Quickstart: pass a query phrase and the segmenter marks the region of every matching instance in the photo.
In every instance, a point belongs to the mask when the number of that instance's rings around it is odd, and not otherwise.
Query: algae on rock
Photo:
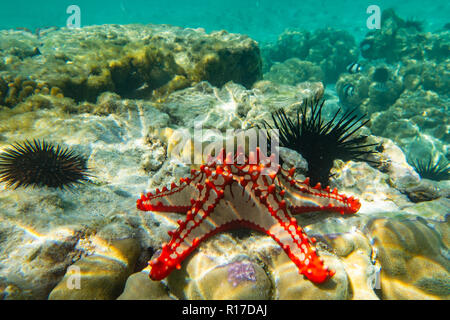
[[[55,92],[71,98],[78,102],[87,101],[94,102],[101,93],[108,91],[117,93],[124,97],[150,98],[152,94],[163,95],[205,80],[219,87],[231,80],[250,88],[255,81],[262,79],[260,52],[256,42],[244,35],[232,34],[223,31],[207,34],[202,30],[187,29],[166,25],[103,25],[101,26],[89,26],[78,29],[61,28],[37,37],[22,31],[5,30],[0,32],[0,48],[5,47],[14,40],[19,51],[0,50],[0,58],[6,62],[0,70],[0,104],[12,107],[33,93],[48,93],[53,87],[57,88]],[[38,48],[40,54],[32,54],[34,48]]]

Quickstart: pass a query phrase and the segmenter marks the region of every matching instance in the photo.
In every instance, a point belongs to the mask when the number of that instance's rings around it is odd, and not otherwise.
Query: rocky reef
[[[261,47],[264,73],[271,71],[272,66],[277,62],[282,63],[289,59],[294,58],[304,61],[308,61],[319,67],[324,75],[324,83],[334,83],[340,74],[345,71],[346,66],[356,60],[359,54],[359,51],[354,38],[348,32],[331,28],[317,30],[313,32],[296,30],[287,30],[280,35],[276,43],[271,43]],[[298,67],[303,68],[300,64]],[[312,68],[307,65],[309,69]]]
[[[449,159],[448,145],[450,141],[448,129],[448,110],[450,79],[449,67],[450,59],[450,34],[447,29],[428,33],[423,30],[420,22],[413,20],[405,20],[397,16],[393,10],[384,10],[382,17],[383,24],[380,30],[368,32],[366,37],[360,44],[361,54],[366,60],[361,61],[363,68],[359,73],[342,73],[336,84],[336,89],[340,102],[349,109],[356,108],[359,112],[368,114],[371,118],[370,127],[373,134],[393,139],[404,151],[410,161],[423,158],[430,158],[435,161],[440,158]]]
[[[449,30],[444,30],[432,33],[423,31],[422,22],[415,20],[406,20],[399,17],[392,8],[383,11],[381,19],[381,26],[380,30],[369,31],[364,39],[360,44],[360,48],[362,57],[369,60],[385,59],[386,63],[394,63],[405,59],[445,61],[448,57],[449,45]]]
[[[64,28],[45,33],[38,36],[22,31],[12,31],[2,30],[0,34],[0,60],[6,62],[0,66],[0,104],[11,107],[34,93],[61,95],[72,98],[77,102],[84,101],[94,102],[102,92],[108,91],[117,93],[124,97],[149,97],[153,94],[163,95],[205,80],[219,87],[230,80],[248,87],[262,77],[259,48],[256,42],[246,36],[228,33],[224,31],[207,34],[203,30],[185,29],[164,25],[108,25],[104,26],[90,26],[78,30]]]
[[[281,62],[277,62],[270,67],[270,71],[264,74],[264,79],[271,81],[275,83],[284,84],[295,85],[302,82],[309,81],[317,82],[318,81],[323,82],[325,77],[323,72],[321,68],[317,65],[312,62],[308,61],[301,60],[297,58],[291,58]]]

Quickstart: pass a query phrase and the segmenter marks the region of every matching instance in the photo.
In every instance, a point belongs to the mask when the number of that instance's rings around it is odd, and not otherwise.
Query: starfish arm
[[[293,171],[289,172],[285,170],[281,169],[281,173],[278,177],[280,185],[286,194],[286,198],[288,199],[290,210],[293,214],[316,211],[334,211],[343,214],[352,214],[357,212],[360,208],[360,204],[358,200],[338,193],[336,188],[332,192],[329,187],[327,187],[322,189],[320,183],[313,187],[310,186],[308,177],[304,182],[293,179]]]
[[[260,191],[260,201],[264,203],[272,219],[269,223],[259,225],[263,232],[271,236],[283,249],[290,258],[297,266],[300,274],[304,275],[310,280],[316,283],[321,283],[325,281],[334,274],[334,271],[328,269],[323,263],[322,258],[318,257],[316,253],[316,249],[311,246],[314,240],[310,240],[304,231],[297,223],[296,219],[290,215],[284,197],[285,193],[276,191],[275,184],[270,185],[262,185],[258,188]],[[263,216],[267,219],[268,215]]]
[[[191,208],[187,211],[185,221],[178,220],[179,227],[174,231],[167,232],[171,237],[169,243],[163,245],[160,255],[148,263],[151,267],[150,276],[151,280],[161,280],[171,273],[174,268],[180,269],[181,263],[202,241],[222,230],[211,220],[210,215],[215,209],[220,200],[223,196],[223,191],[216,189],[210,181],[206,180],[203,184],[197,184],[197,189],[201,189],[198,199],[193,202]]]
[[[203,173],[192,169],[190,177],[181,179],[179,184],[172,183],[170,188],[165,187],[161,190],[157,189],[152,193],[142,194],[140,199],[137,200],[137,208],[144,211],[172,212],[185,213],[192,207],[193,199],[199,196],[200,191],[197,187],[203,178]]]

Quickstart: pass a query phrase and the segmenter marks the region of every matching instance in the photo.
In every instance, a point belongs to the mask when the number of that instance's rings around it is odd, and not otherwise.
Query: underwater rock
[[[5,105],[9,107],[13,107],[19,103],[25,101],[29,97],[35,94],[43,95],[51,97],[51,96],[60,98],[64,97],[61,91],[57,86],[49,87],[49,85],[41,82],[37,82],[20,76],[14,77],[10,75],[1,75],[5,72],[0,72],[0,94],[0,105]]]
[[[0,226],[0,234],[2,238],[0,242],[0,259],[2,262],[2,268],[1,273],[4,280],[0,282],[0,296],[9,300],[23,299],[27,300],[32,299],[46,299],[51,290],[56,286],[63,276],[67,268],[81,257],[86,254],[80,245],[86,235],[84,230],[73,231],[61,228],[54,231],[42,237],[42,241],[38,244],[33,242],[30,237],[23,232],[19,233],[15,232],[14,228],[7,227],[2,223]],[[26,246],[21,250],[16,248],[11,244],[15,242],[22,243]]]
[[[282,84],[295,85],[298,83],[308,81],[316,82],[319,81],[324,81],[324,75],[321,68],[317,65],[309,61],[303,61],[297,58],[290,58],[283,62],[279,63],[277,62],[271,66],[270,71],[264,74],[264,79],[277,83]]]
[[[266,117],[270,117],[272,111],[287,105],[288,112],[295,112],[295,108],[304,99],[322,95],[324,88],[321,82],[303,82],[295,86],[280,85],[267,81],[260,81],[250,90],[232,82],[228,83],[220,89],[213,87],[208,82],[202,82],[190,88],[180,90],[169,95],[164,102],[160,104],[160,110],[169,116],[171,121],[178,129],[168,128],[155,133],[153,135],[168,145],[168,154],[183,159],[183,153],[192,153],[194,138],[196,143],[205,147],[213,143],[221,143],[234,135],[241,129],[249,129],[256,126],[256,124]],[[193,134],[194,128],[203,128],[202,134]],[[227,136],[227,130],[234,129],[231,136]]]
[[[407,58],[421,60],[429,59],[432,60],[444,60],[448,58],[448,49],[450,38],[450,33],[448,30],[435,33],[423,32],[420,23],[409,20],[405,20],[397,16],[393,9],[387,9],[382,12],[381,21],[381,28],[378,30],[369,31],[364,39],[360,44],[361,53],[364,58],[372,60],[380,59],[384,59],[389,63],[399,62],[402,59]]]
[[[252,103],[252,108],[248,111],[246,120],[244,122],[244,128],[252,127],[259,123],[271,119],[271,115],[274,111],[283,108],[289,116],[293,117],[300,106],[304,99],[311,100],[314,98],[322,99],[325,91],[325,88],[322,82],[303,82],[293,86],[279,84],[269,81],[258,81],[253,87],[257,100]]]
[[[166,25],[101,25],[73,29],[61,28],[37,37],[26,33],[10,30],[2,30],[0,34],[0,48],[9,48],[13,43],[18,50],[0,50],[0,61],[7,61],[0,72],[0,98],[0,104],[12,107],[39,88],[39,92],[59,94],[72,98],[78,102],[85,101],[95,102],[98,96],[105,91],[115,92],[123,97],[133,97],[137,98],[150,97],[155,93],[163,96],[169,92],[206,80],[218,88],[230,80],[250,88],[255,81],[262,79],[260,52],[257,43],[246,36],[219,31],[206,34],[202,29],[187,29]],[[34,55],[35,48],[39,49],[40,55]],[[4,89],[6,81],[8,90]]]
[[[281,34],[275,44],[271,44],[261,49],[264,61],[265,73],[276,62],[283,62],[291,58],[298,58],[298,59],[312,62],[320,67],[325,76],[324,82],[331,83],[335,82],[340,73],[344,72],[348,65],[356,60],[358,56],[358,50],[352,35],[346,31],[329,28],[316,30],[315,32],[291,30],[287,30]]]
[[[188,294],[185,298],[195,300],[200,299],[211,300],[209,299],[243,300],[268,300],[271,284],[263,269],[259,266],[251,262],[239,261],[222,266],[218,266],[208,271],[204,270],[192,276],[192,282],[186,290]],[[236,275],[236,269],[244,269],[245,275]],[[235,266],[240,263],[242,266]]]
[[[2,41],[0,41],[0,52],[9,60],[13,59],[22,60],[29,57],[33,57],[35,55],[36,43],[36,39],[33,34],[15,30],[11,30],[7,32],[2,29]],[[5,34],[10,34],[15,35],[10,37],[4,37]]]
[[[393,105],[384,111],[374,113],[371,117],[371,129],[373,134],[389,138],[399,145],[398,146],[404,150],[408,159],[417,159],[428,158],[430,154],[446,155],[445,146],[450,140],[450,136],[447,129],[450,119],[447,114],[448,108],[445,103],[446,99],[431,91],[424,91],[419,89],[413,92],[411,91],[404,91]]]
[[[230,82],[226,84],[220,89],[214,87],[207,82],[201,82],[195,86],[172,93],[165,100],[161,110],[169,115],[173,123],[187,128],[193,130],[195,126],[205,129],[217,129],[221,131],[231,128],[240,129],[250,107],[249,102],[255,98],[252,90],[246,90],[243,86]]]
[[[168,285],[171,292],[181,299],[198,300],[222,299],[239,300],[270,300],[272,285],[264,270],[259,264],[254,261],[254,257],[247,256],[246,252],[240,251],[242,245],[228,235],[220,236],[212,239],[199,247],[197,252],[196,252],[182,264],[181,269],[170,274],[167,280]]]
[[[158,171],[152,173],[149,179],[147,186],[148,189],[155,188],[158,186],[170,186],[171,183],[177,181],[181,178],[189,175],[191,170],[189,165],[187,165],[178,159],[174,157],[165,162]]]
[[[77,106],[71,99],[59,98],[48,99],[43,96],[34,95],[13,109],[4,109],[0,111],[0,133],[7,133],[11,142],[24,140],[36,137],[43,137],[47,140],[68,145],[77,144],[87,155],[91,152],[90,148],[92,143],[97,148],[103,148],[111,144],[127,144],[123,140],[141,138],[144,132],[153,128],[166,127],[170,121],[168,115],[161,112],[151,103],[144,101],[114,99],[115,95],[111,93],[108,97],[108,105],[115,104],[113,116],[100,115],[98,111],[102,104],[96,105],[79,105],[84,108],[84,112],[76,111]],[[45,104],[44,108],[40,109],[34,108]],[[2,145],[8,143],[1,141]],[[118,148],[113,148],[117,152]]]
[[[309,44],[310,32],[298,30],[286,30],[279,35],[276,43],[263,46],[261,49],[263,60],[264,73],[270,70],[270,67],[276,62],[283,62],[293,57],[303,60],[308,56],[309,50]]]
[[[167,158],[167,148],[165,144],[158,139],[153,139],[148,136],[147,143],[150,147],[150,149],[142,155],[142,167],[146,172],[157,171],[164,163]]]
[[[404,212],[422,217],[424,218],[438,220],[444,220],[444,216],[448,213],[448,209],[450,206],[450,198],[446,197],[441,197],[436,199],[428,201],[419,202],[413,205],[403,209]]]
[[[387,172],[389,176],[389,181],[392,185],[394,187],[403,192],[406,188],[409,188],[417,186],[420,178],[415,171],[413,167],[409,165],[404,154],[400,148],[391,140],[387,139],[382,139],[383,151],[383,158],[387,163]]]
[[[366,238],[362,232],[356,230],[351,232],[341,233],[325,234],[323,237],[329,245],[333,248],[333,252],[337,254],[342,262],[345,270],[347,274],[350,288],[349,293],[350,299],[355,300],[378,300],[379,298],[375,292],[379,280],[378,267],[373,264],[372,257],[373,254],[369,239]]]
[[[283,167],[286,171],[294,167],[295,169],[304,174],[307,172],[308,168],[308,164],[306,160],[302,157],[302,155],[295,151],[294,150],[282,147],[279,147],[280,158],[283,160]],[[299,180],[299,178],[295,177],[296,180]]]
[[[331,173],[335,175],[330,179],[330,188],[336,187],[346,194],[353,194],[359,198],[362,203],[361,208],[357,214],[371,214],[379,210],[388,211],[396,210],[409,204],[408,198],[398,190],[392,187],[390,180],[389,174],[383,173],[364,162],[356,162],[350,161],[346,163],[337,159]]]
[[[397,75],[398,66],[391,66],[377,61],[370,63],[366,63],[362,72],[356,73],[345,73],[340,76],[336,84],[336,89],[341,103],[349,108],[357,108],[359,112],[371,114],[375,112],[384,110],[395,102],[404,90],[402,78]]]
[[[405,89],[412,91],[420,89],[433,91],[441,95],[449,95],[450,79],[450,58],[440,62],[425,60],[407,59],[403,59],[401,68],[399,69],[399,73],[403,78]],[[448,52],[446,56],[449,56]]]
[[[140,250],[139,244],[137,240],[132,238],[107,241],[97,238],[95,243],[96,247],[95,253],[89,256],[83,258],[71,266],[70,270],[66,274],[59,284],[53,289],[49,296],[49,300],[65,300],[69,299],[80,300],[93,300],[116,299],[123,290],[126,280],[132,272]],[[75,280],[75,276],[79,276],[79,280]],[[76,281],[79,281],[79,287],[77,287]]]
[[[135,273],[128,277],[124,290],[117,300],[172,300],[168,294],[166,289],[162,283],[157,281],[150,281],[148,267],[140,272]]]
[[[429,111],[428,105],[433,104],[442,109],[443,103],[437,100],[445,100],[448,95],[447,89],[450,85],[449,63],[448,59],[440,62],[434,61],[411,59],[404,58],[401,63],[387,64],[379,60],[365,61],[363,71],[356,73],[346,73],[341,75],[336,84],[336,89],[341,103],[350,108],[356,108],[362,113],[372,114],[385,111],[393,112],[389,110],[393,105],[404,104],[406,99],[410,100],[404,108],[396,110],[398,114],[394,115],[393,119],[398,120],[402,118],[412,118],[423,123],[434,121],[434,114]],[[430,122],[428,127],[436,131],[433,135],[443,139],[446,133],[441,124],[432,126]],[[415,105],[422,104],[428,107],[419,110]]]
[[[298,272],[298,268],[293,263],[289,263],[289,258],[285,253],[280,251],[279,254],[271,258],[271,273],[276,284],[275,295],[275,299],[284,300],[346,300],[349,296],[348,285],[349,287],[348,278],[344,266],[340,260],[335,256],[321,251],[319,255],[323,258],[325,265],[337,272],[332,278],[321,284],[314,284]]]
[[[156,153],[149,152],[143,155],[142,168],[147,172],[157,171],[163,164],[165,159],[165,155],[166,153],[164,149],[163,150],[155,154]]]
[[[383,299],[450,299],[450,279],[449,275],[450,265],[448,258],[443,254],[448,250],[442,241],[441,235],[428,223],[423,218],[419,219],[408,218],[398,219],[381,219],[372,220],[366,227],[377,251],[377,260],[381,266],[381,294]]]
[[[104,92],[98,96],[96,105],[93,107],[91,112],[96,115],[107,116],[111,114],[118,114],[118,115],[122,114],[130,109],[135,109],[135,107],[127,105],[125,101],[121,99],[121,98],[118,94],[111,92]]]
[[[406,188],[405,192],[410,200],[413,202],[420,202],[433,200],[439,198],[441,195],[438,188],[434,182],[427,180],[422,180],[418,185],[412,187]]]
[[[442,222],[436,225],[436,227],[438,231],[442,236],[442,239],[444,243],[447,248],[450,246],[450,222],[449,224],[450,218],[450,214],[445,214],[445,216]]]

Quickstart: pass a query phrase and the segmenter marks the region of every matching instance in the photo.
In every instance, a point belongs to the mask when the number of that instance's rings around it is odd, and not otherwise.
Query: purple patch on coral
[[[235,287],[238,285],[243,281],[251,281],[255,282],[256,280],[256,273],[252,263],[248,262],[243,262],[237,261],[239,262],[235,262],[228,265],[228,281]]]

